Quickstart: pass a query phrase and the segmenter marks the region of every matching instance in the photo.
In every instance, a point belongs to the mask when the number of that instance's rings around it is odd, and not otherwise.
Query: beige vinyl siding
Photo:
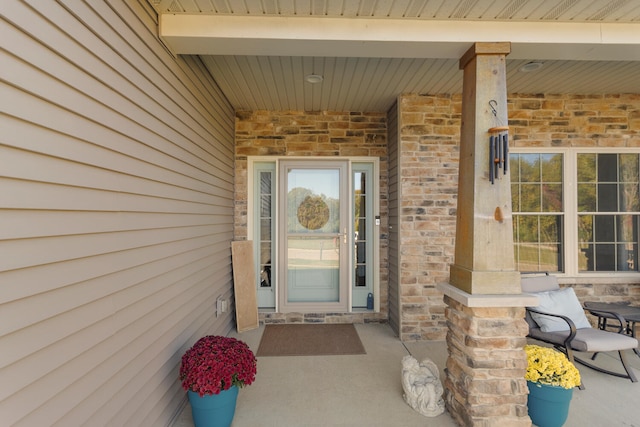
[[[399,294],[400,286],[400,243],[399,214],[400,193],[399,177],[400,173],[399,154],[398,105],[396,102],[387,114],[388,132],[389,174],[389,253],[388,257],[389,261],[389,324],[397,335],[401,334],[400,298]]]
[[[0,423],[4,426],[167,426],[185,401],[177,376],[181,353],[199,337],[211,333],[226,334],[234,324],[231,311],[216,318],[215,301],[220,295],[232,300],[230,245],[233,234],[234,112],[197,57],[174,57],[157,38],[156,15],[146,1],[2,1],[0,4],[0,258]]]

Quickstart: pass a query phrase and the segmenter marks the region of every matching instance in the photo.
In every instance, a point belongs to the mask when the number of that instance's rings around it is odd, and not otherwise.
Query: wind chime
[[[495,181],[495,180],[500,178],[499,170],[502,170],[502,174],[506,175],[508,171],[508,153],[509,149],[508,144],[508,126],[497,126],[495,127],[489,128],[488,133],[490,134],[489,143],[489,179],[492,185]],[[497,113],[497,101],[493,100],[488,102],[497,123],[498,120]]]

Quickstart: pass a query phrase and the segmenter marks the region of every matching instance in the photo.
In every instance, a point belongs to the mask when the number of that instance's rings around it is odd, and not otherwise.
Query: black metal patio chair
[[[624,350],[632,350],[638,348],[638,340],[624,333],[625,319],[613,312],[607,312],[608,316],[621,324],[618,332],[606,331],[592,327],[587,319],[584,311],[572,288],[560,288],[556,277],[547,273],[543,275],[522,275],[522,292],[533,294],[539,297],[540,302],[537,307],[526,307],[526,319],[529,326],[529,333],[527,337],[550,344],[565,354],[572,363],[576,362],[600,372],[615,376],[629,379],[633,382],[637,382],[634,372],[627,360]],[[574,357],[574,352],[593,352],[592,361],[599,352],[617,351],[625,373],[612,371],[579,358]],[[584,390],[584,384],[579,387]]]

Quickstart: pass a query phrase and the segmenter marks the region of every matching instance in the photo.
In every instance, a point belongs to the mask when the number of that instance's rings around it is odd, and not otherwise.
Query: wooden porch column
[[[460,68],[464,70],[457,216],[454,264],[450,267],[450,284],[470,294],[520,294],[520,279],[514,263],[510,185],[510,177],[500,169],[494,183],[490,182],[489,148],[490,128],[508,125],[506,78],[506,56],[510,51],[510,42],[495,43],[475,43],[460,60]]]
[[[446,408],[459,425],[467,427],[527,427],[532,424],[527,414],[527,386],[524,378],[527,362],[524,350],[528,328],[524,318],[526,305],[537,305],[537,298],[521,294],[520,274],[515,268],[513,248],[510,183],[509,174],[500,169],[492,184],[490,177],[489,129],[508,125],[505,57],[510,51],[510,43],[475,43],[459,61],[464,72],[455,259],[450,271],[450,283],[437,286],[445,294],[448,354],[445,396]]]

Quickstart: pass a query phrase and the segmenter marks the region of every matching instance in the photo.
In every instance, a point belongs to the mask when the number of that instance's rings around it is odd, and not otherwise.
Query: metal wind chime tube
[[[490,135],[489,142],[489,179],[492,185],[499,176],[499,172],[501,168],[505,176],[508,171],[508,155],[509,151],[508,142],[508,126],[497,126],[489,129],[488,131]],[[494,107],[498,104],[495,100],[491,100],[489,104],[493,114],[497,119],[497,111]]]

